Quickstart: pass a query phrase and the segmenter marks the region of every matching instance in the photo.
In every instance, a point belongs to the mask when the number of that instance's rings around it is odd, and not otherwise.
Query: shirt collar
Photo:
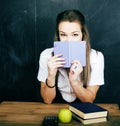
[[[67,77],[67,71],[63,68],[59,68],[58,70],[63,77]]]

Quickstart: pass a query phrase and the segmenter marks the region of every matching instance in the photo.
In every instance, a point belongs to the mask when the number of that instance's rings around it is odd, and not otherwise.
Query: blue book
[[[84,119],[91,119],[96,118],[107,117],[108,113],[108,109],[107,111],[106,109],[99,106],[93,103],[87,102],[78,102],[74,103],[70,103],[69,106],[69,110],[70,110],[75,114],[81,118]]]
[[[54,54],[60,54],[64,55],[61,57],[65,58],[66,62],[66,65],[65,63],[64,68],[70,68],[71,64],[71,63],[73,60],[77,60],[80,61],[80,62],[82,66],[86,66],[86,42],[84,41],[80,41],[74,42],[70,41],[72,42],[65,42],[57,41],[55,42],[54,43]]]

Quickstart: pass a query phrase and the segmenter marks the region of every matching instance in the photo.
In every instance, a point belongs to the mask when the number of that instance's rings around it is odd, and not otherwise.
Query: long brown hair
[[[82,13],[79,12],[81,11],[75,10],[67,10],[59,14],[58,15],[56,21],[56,31],[54,39],[56,41],[60,41],[59,34],[59,30],[58,28],[60,23],[64,21],[75,22],[75,21],[79,22],[80,26],[81,26],[81,30],[83,35],[82,40],[86,41],[86,65],[83,69],[83,72],[81,74],[81,79],[82,81],[85,86],[88,84],[90,76],[90,49],[91,51],[90,42],[88,30],[85,23],[85,19]]]

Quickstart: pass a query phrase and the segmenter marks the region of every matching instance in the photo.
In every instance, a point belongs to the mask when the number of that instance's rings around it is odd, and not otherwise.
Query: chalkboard
[[[12,0],[7,0],[3,2],[0,1],[0,100],[16,100],[23,101],[23,100],[27,101],[36,100],[37,90],[36,92],[37,87],[37,83],[35,86],[36,78],[36,74],[35,76],[36,71],[35,64],[35,22],[35,9],[34,11],[35,6],[35,2],[31,0],[20,1]]]
[[[13,0],[5,0],[4,2],[0,0],[0,62],[0,94],[1,100],[25,100],[35,101],[40,99],[39,92],[39,82],[37,81],[37,77],[39,57],[40,53],[46,48],[52,47],[53,43],[53,38],[55,30],[55,20],[58,13],[64,10],[69,9],[77,9],[81,11],[85,16],[87,25],[90,33],[91,43],[91,47],[103,52],[105,60],[105,85],[101,87],[97,95],[96,102],[109,102],[118,103],[120,100],[120,84],[119,86],[120,79],[119,74],[120,76],[120,43],[120,9],[119,4],[120,6],[120,0],[98,0],[100,1],[92,0],[43,0],[45,1],[37,0],[23,0],[19,1]]]

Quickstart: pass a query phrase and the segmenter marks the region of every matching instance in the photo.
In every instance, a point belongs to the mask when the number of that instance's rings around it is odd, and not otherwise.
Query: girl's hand
[[[69,74],[69,78],[70,82],[72,82],[78,80],[78,78],[79,78],[81,73],[83,70],[83,68],[80,62],[76,60],[75,60],[70,64],[72,64],[70,70]]]
[[[52,77],[50,76],[55,77],[57,72],[58,68],[63,67],[65,63],[66,63],[64,58],[62,58],[62,54],[57,54],[55,55],[49,60],[47,66],[48,64],[48,76]]]

